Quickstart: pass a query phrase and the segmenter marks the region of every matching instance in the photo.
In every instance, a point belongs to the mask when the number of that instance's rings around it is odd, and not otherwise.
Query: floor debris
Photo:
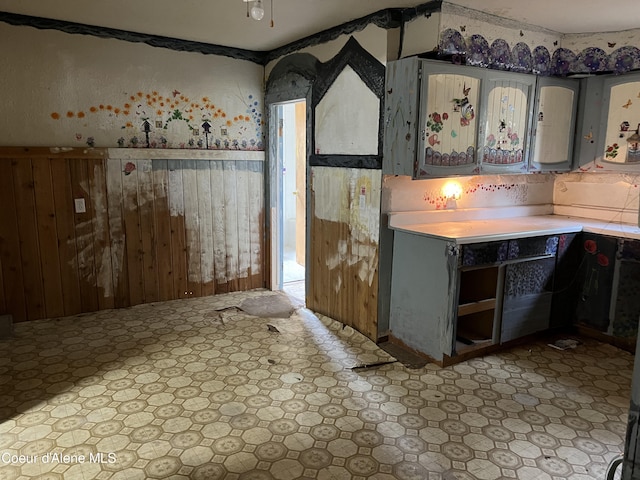
[[[369,364],[357,365],[351,368],[351,370],[356,371],[358,371],[380,367],[386,365],[392,364],[397,362],[397,360],[393,360],[374,363]]]
[[[549,343],[548,346],[560,350],[565,350],[575,348],[579,345],[579,342],[575,340],[571,339],[560,339],[553,343]]]

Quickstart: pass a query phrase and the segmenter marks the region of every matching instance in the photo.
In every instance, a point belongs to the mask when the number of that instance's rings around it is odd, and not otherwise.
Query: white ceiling
[[[246,4],[241,0],[0,0],[0,11],[30,15],[184,39],[257,51],[271,50],[318,32],[383,9],[414,6],[427,2],[419,0],[263,0],[266,12],[264,20],[258,22],[246,17]],[[617,0],[611,4],[597,0],[450,0],[450,2],[498,16],[546,28],[561,33],[578,33],[616,31],[640,28],[640,11],[637,0]],[[270,27],[270,9],[273,1],[274,27]]]

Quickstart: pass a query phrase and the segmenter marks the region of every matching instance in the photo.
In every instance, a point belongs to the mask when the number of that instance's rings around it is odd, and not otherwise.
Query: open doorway
[[[275,215],[276,224],[272,230],[272,257],[273,261],[272,282],[274,289],[283,290],[300,301],[305,302],[306,252],[305,238],[306,232],[306,101],[300,100],[275,105],[276,135],[276,166],[274,175],[278,177],[271,180],[277,189]]]

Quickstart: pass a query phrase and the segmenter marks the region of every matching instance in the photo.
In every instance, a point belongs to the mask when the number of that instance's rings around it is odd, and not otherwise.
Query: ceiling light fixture
[[[265,11],[263,6],[262,4],[262,0],[256,0],[250,10],[251,17],[255,20],[260,21],[264,16]]]
[[[247,5],[247,17],[250,17],[257,21],[263,20],[265,14],[265,10],[262,0],[243,0]],[[273,27],[274,26],[273,17],[273,0],[271,0],[270,8],[271,18],[270,26]],[[248,4],[252,4],[251,6]]]

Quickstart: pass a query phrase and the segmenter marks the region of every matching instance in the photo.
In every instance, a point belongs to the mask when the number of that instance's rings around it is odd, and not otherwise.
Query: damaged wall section
[[[83,150],[6,148],[0,151],[0,201],[3,206],[0,223],[0,311],[12,314],[16,321],[55,317],[151,302],[264,287],[264,152],[133,149],[89,149]]]

